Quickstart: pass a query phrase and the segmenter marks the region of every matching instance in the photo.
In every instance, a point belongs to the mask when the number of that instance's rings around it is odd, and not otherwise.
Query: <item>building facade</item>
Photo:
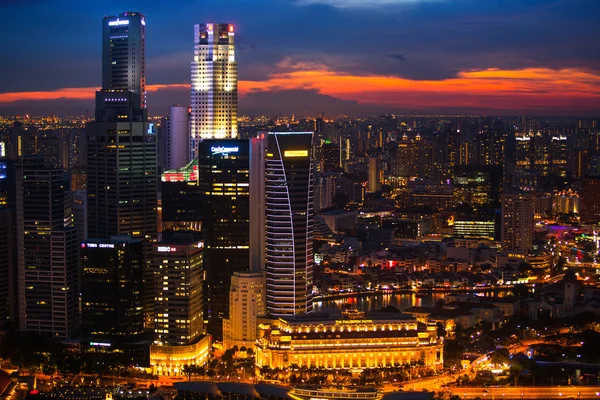
[[[503,193],[501,196],[502,212],[501,229],[501,239],[502,249],[507,251],[524,255],[528,254],[531,248],[533,240],[534,222],[534,194],[527,192],[514,192],[512,193]]]
[[[145,16],[138,12],[126,12],[115,16],[104,16],[102,27],[102,55],[103,59],[102,70],[102,89],[109,90],[131,92],[135,93],[142,108],[146,108],[146,95],[145,56]]]
[[[145,263],[143,240],[137,239],[131,239],[127,236],[114,236],[110,239],[102,240],[89,239],[81,243],[80,247],[82,278],[81,298],[82,302],[82,343],[86,346],[94,347],[94,344],[102,343],[102,347],[117,351],[124,349],[126,343],[140,341],[144,330],[143,293],[143,274]]]
[[[261,272],[251,272],[245,273],[235,272],[231,278],[231,284],[229,294],[229,317],[223,321],[223,346],[225,350],[237,345],[239,349],[243,346],[252,349],[257,338],[257,318],[266,316],[265,275]]]
[[[18,300],[19,330],[37,333],[60,340],[67,340],[77,336],[80,324],[80,316],[78,300],[80,290],[79,267],[79,249],[76,230],[72,226],[70,185],[63,170],[46,167],[42,158],[22,158],[17,168],[16,248],[17,252]]]
[[[237,138],[238,134],[237,119],[237,98],[238,94],[237,81],[237,64],[235,56],[234,37],[234,26],[230,24],[208,23],[194,25],[194,58],[191,64],[191,126],[190,159],[195,159],[199,143],[203,139],[216,139]]]
[[[582,181],[581,210],[581,222],[595,224],[600,223],[600,177],[585,177]]]
[[[259,367],[265,366],[284,369],[292,365],[332,369],[345,369],[395,367],[422,360],[425,366],[441,368],[443,364],[443,345],[438,341],[436,325],[417,322],[414,318],[400,314],[376,313],[366,314],[357,312],[344,315],[314,314],[280,319],[259,325],[260,334],[256,350],[256,362]]]
[[[313,225],[314,221],[313,198],[314,173],[311,152],[313,136],[312,132],[286,132],[282,133],[270,132],[268,136],[268,147],[266,173],[266,255],[267,277],[267,312],[273,316],[287,316],[312,312],[313,268]]]
[[[192,232],[181,232],[165,236],[162,241],[153,245],[153,259],[152,264],[156,279],[154,344],[151,348],[150,361],[153,368],[161,373],[173,373],[175,369],[179,370],[184,364],[194,364],[207,356],[208,348],[206,349],[203,322],[203,258],[204,242],[198,239],[197,234]]]
[[[170,170],[185,167],[189,161],[189,151],[190,147],[189,132],[189,110],[187,106],[181,106],[177,105],[171,107],[168,116],[162,120],[162,133],[160,155],[162,170]]]

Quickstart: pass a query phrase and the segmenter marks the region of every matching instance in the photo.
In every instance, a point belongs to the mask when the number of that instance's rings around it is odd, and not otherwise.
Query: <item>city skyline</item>
[[[307,115],[317,113],[362,115],[382,113],[456,113],[500,115],[516,114],[541,115],[595,115],[600,109],[600,83],[597,35],[598,28],[592,24],[599,4],[589,0],[567,1],[504,2],[502,6],[472,1],[405,1],[363,2],[335,0],[288,1],[258,0],[225,5],[212,1],[198,6],[184,1],[179,8],[133,1],[126,4],[87,2],[83,4],[39,0],[36,9],[24,13],[23,3],[11,2],[1,7],[6,20],[2,27],[6,37],[18,32],[18,39],[7,43],[7,53],[13,55],[11,62],[0,67],[0,73],[11,78],[0,87],[0,114],[82,114],[93,109],[93,94],[100,85],[100,44],[95,39],[101,30],[97,14],[116,14],[124,8],[144,12],[152,29],[148,31],[147,74],[148,107],[151,115],[165,115],[172,104],[188,104],[190,91],[189,72],[193,46],[192,35],[194,24],[200,21],[227,21],[235,26],[238,46],[240,113]],[[33,51],[45,60],[42,64],[28,62],[27,54]],[[36,25],[24,30],[24,15]],[[61,41],[61,46],[52,45],[52,40]]]

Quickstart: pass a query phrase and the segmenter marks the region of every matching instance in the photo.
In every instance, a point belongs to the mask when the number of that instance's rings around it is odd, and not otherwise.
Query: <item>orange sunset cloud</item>
[[[589,109],[600,109],[600,74],[577,69],[564,69],[530,68],[518,70],[491,69],[460,72],[456,77],[442,80],[425,80],[417,81],[395,76],[375,75],[354,75],[338,72],[318,64],[290,64],[288,59],[279,65],[288,71],[273,74],[265,81],[239,81],[240,96],[258,92],[275,92],[285,90],[313,90],[320,94],[368,105],[381,105],[412,108],[443,107],[475,107],[495,109],[513,109],[519,106],[526,109],[541,108],[582,107]],[[0,103],[9,103],[26,100],[94,99],[96,88],[64,88],[53,91],[9,93],[0,93]],[[189,89],[189,83],[148,85],[147,92],[154,92],[164,89]]]

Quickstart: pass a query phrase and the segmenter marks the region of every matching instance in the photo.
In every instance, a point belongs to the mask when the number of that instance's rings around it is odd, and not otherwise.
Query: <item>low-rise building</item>
[[[365,313],[359,312],[310,314],[275,320],[266,320],[259,325],[260,337],[257,343],[256,362],[259,367],[285,368],[292,364],[308,367],[312,366],[330,369],[345,369],[399,366],[408,363],[421,360],[429,367],[441,367],[443,362],[442,345],[438,340],[436,324],[421,323],[413,317],[401,314],[378,312]]]

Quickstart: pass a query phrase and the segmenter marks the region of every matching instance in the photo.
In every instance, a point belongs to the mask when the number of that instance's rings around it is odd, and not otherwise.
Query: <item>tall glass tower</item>
[[[234,37],[234,26],[230,24],[207,23],[194,25],[194,58],[191,64],[191,122],[190,159],[195,159],[199,141],[203,139],[216,139],[237,138],[238,133],[237,128],[237,63],[235,58]]]
[[[138,12],[126,12],[115,16],[105,16],[103,20],[102,41],[103,62],[102,67],[102,89],[107,90],[126,91],[134,93],[139,96],[141,107],[146,108],[145,53],[145,16]]]
[[[144,45],[145,19],[141,13],[127,12],[115,17],[105,17],[103,21],[103,88],[96,93],[96,103],[95,120],[87,125],[88,209],[88,238],[107,239],[114,235],[127,235],[134,239],[145,239],[146,256],[150,256],[157,231],[157,146],[155,125],[148,121],[145,105]],[[146,268],[144,291],[147,321],[150,326],[153,320],[152,309],[154,302],[151,268]],[[117,68],[122,63],[122,68]]]
[[[269,132],[268,137],[268,144],[266,174],[266,258],[267,280],[267,310],[270,315],[281,317],[312,312],[313,261],[313,189],[314,181],[312,151],[313,132],[287,132],[277,133]]]

